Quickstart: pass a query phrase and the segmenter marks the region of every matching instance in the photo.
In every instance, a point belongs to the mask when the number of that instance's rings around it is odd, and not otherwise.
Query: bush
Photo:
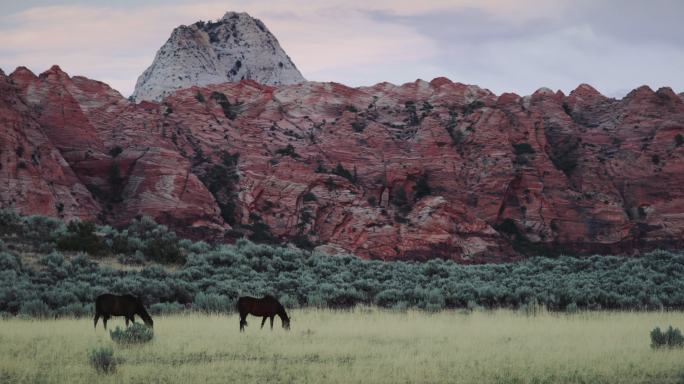
[[[19,314],[22,315],[31,317],[42,318],[48,317],[51,313],[49,306],[42,301],[43,300],[33,299],[22,304],[19,310]]]
[[[114,331],[110,331],[110,336],[113,341],[119,344],[139,344],[146,343],[152,340],[154,335],[152,328],[136,323],[135,323],[123,330],[117,326]]]
[[[521,143],[513,145],[515,155],[531,154],[535,153],[534,149],[532,147],[529,143]]]
[[[684,136],[681,134],[677,134],[675,137],[675,143],[676,147],[680,147],[680,146],[684,145]]]
[[[109,150],[109,155],[113,158],[115,158],[119,156],[123,151],[122,147],[117,145]]]
[[[101,347],[92,349],[89,354],[89,359],[91,364],[98,373],[104,373],[106,374],[116,372],[117,362],[114,356],[114,350],[110,347]]]
[[[149,309],[151,314],[156,315],[165,315],[177,313],[182,312],[185,308],[185,306],[181,304],[176,302],[170,303],[156,303],[151,305]]]
[[[651,346],[653,349],[664,348],[680,348],[684,347],[684,337],[679,329],[670,326],[666,332],[662,332],[659,326],[652,330],[650,334],[651,338]]]
[[[85,252],[92,255],[101,255],[105,249],[103,242],[95,233],[96,228],[94,223],[85,221],[73,221],[68,224],[66,233],[62,234],[56,241],[58,249],[65,251],[78,251]]]
[[[62,316],[79,318],[88,317],[92,316],[93,310],[92,304],[71,303],[56,310],[55,313],[58,316]]]
[[[295,159],[300,157],[299,156],[296,152],[294,147],[290,144],[286,145],[288,146],[276,150],[276,154],[283,156],[289,156]]]
[[[181,263],[185,262],[185,258],[180,250],[177,239],[174,237],[160,237],[148,240],[143,253],[151,260],[166,263]]]
[[[205,313],[232,313],[235,309],[235,302],[226,296],[222,295],[199,293],[195,298],[193,308]]]

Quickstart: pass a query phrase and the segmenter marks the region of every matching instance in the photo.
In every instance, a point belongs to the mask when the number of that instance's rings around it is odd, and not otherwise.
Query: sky
[[[669,86],[679,93],[684,91],[684,2],[679,0],[354,0],[233,1],[140,0],[0,0],[0,67],[8,74],[18,66],[25,66],[38,74],[56,64],[71,75],[80,75],[106,82],[126,96],[132,93],[138,76],[151,64],[156,52],[177,25],[219,19],[227,11],[243,11],[264,21],[307,80],[340,82],[352,86],[371,85],[385,80],[396,84],[444,76],[454,81],[482,86],[498,94],[505,92],[529,94],[542,87],[569,92],[581,83],[589,83],[607,96],[621,97],[634,88],[647,85],[654,89]]]

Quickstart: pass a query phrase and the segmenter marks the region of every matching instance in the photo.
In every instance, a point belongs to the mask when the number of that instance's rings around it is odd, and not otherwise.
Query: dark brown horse
[[[94,326],[96,327],[99,318],[102,317],[104,326],[106,330],[107,322],[111,316],[125,316],[126,326],[131,322],[135,322],[134,316],[137,314],[149,328],[153,326],[153,321],[139,298],[131,295],[125,295],[121,296],[109,294],[104,294],[97,297],[95,303],[95,309]]]
[[[247,324],[246,318],[248,314],[263,317],[261,328],[263,329],[266,319],[270,318],[271,329],[273,329],[273,322],[276,315],[280,317],[284,329],[289,330],[290,328],[290,320],[282,304],[280,304],[273,296],[266,296],[260,299],[251,297],[240,297],[237,302],[237,309],[240,315],[240,331],[242,332]]]

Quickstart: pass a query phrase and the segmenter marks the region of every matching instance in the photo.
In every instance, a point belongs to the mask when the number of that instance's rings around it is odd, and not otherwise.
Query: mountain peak
[[[306,81],[264,23],[246,13],[228,12],[216,22],[199,21],[189,26],[180,26],[175,29],[168,40],[159,50],[152,64],[139,78],[132,96],[135,101],[148,100],[158,101],[178,89],[251,79],[266,85],[293,84]]]

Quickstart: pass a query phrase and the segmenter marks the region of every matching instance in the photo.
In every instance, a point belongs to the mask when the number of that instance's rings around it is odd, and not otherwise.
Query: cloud
[[[529,12],[522,10],[512,14],[509,8],[462,6],[444,10],[413,13],[399,13],[393,10],[371,10],[366,13],[379,22],[404,25],[429,38],[437,45],[439,54],[432,60],[444,74],[455,80],[479,84],[497,92],[514,91],[529,94],[542,85],[568,92],[581,82],[589,82],[610,95],[624,94],[624,90],[646,84],[656,87],[670,85],[677,89],[684,89],[684,78],[678,74],[684,63],[684,24],[677,19],[684,9],[684,3],[667,0],[656,0],[644,6],[643,2],[610,0],[600,1],[554,1],[554,8],[548,8],[543,12]]]
[[[653,0],[647,3],[636,0],[532,0],[523,2],[506,0],[428,0],[419,2],[404,0],[377,0],[372,2],[357,0],[231,1],[146,1],[63,0],[60,6],[45,0],[32,0],[22,7],[15,4],[0,18],[0,66],[7,72],[22,64],[39,73],[56,63],[72,75],[83,75],[106,82],[126,95],[132,92],[136,79],[152,61],[157,50],[178,25],[219,18],[228,10],[245,11],[265,22],[306,78],[321,81],[336,81],[351,85],[366,85],[384,81],[398,83],[441,76],[489,88],[496,92],[512,91],[530,93],[540,86],[570,90],[583,81],[591,83],[606,94],[614,95],[643,84],[655,87],[669,85],[681,92],[684,86],[680,68],[684,67],[684,24],[679,21],[684,5],[678,0]]]

